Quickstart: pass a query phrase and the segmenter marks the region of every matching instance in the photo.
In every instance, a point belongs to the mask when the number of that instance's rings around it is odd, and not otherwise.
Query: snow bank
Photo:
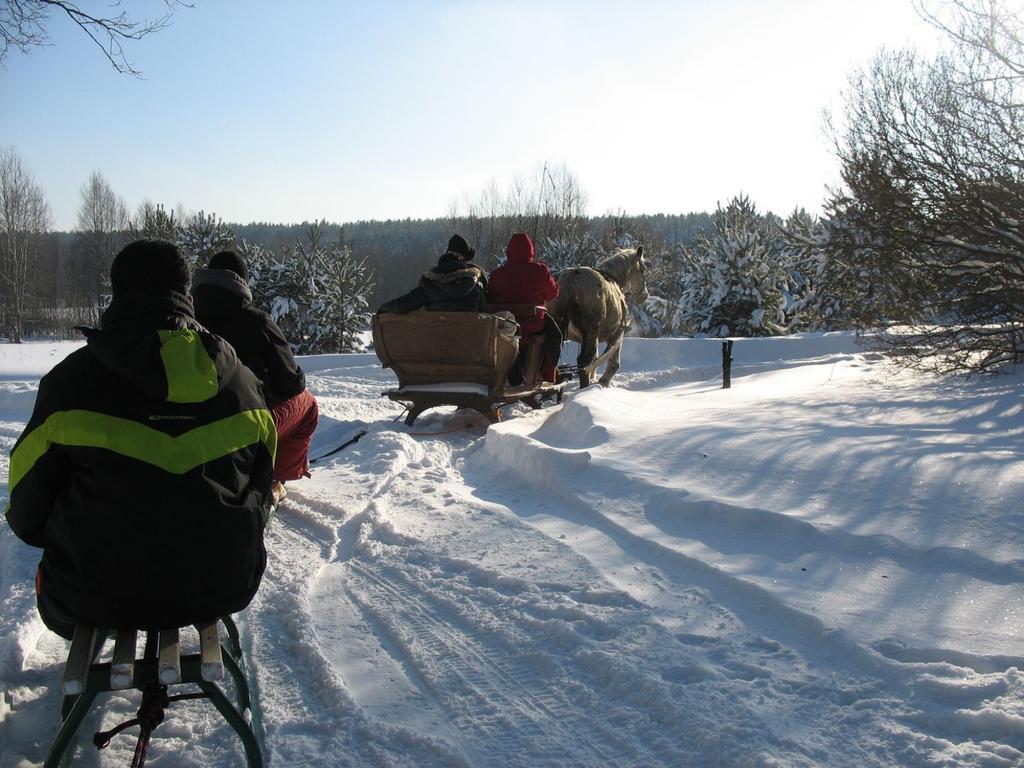
[[[1024,765],[1024,661],[1020,643],[1024,549],[1024,376],[939,381],[905,376],[844,333],[736,341],[732,390],[720,389],[721,340],[628,339],[616,388],[571,392],[562,405],[532,411],[513,405],[506,421],[492,426],[472,412],[432,409],[411,428],[399,422],[400,407],[379,395],[396,384],[372,354],[301,358],[323,413],[311,454],[323,455],[362,430],[361,440],[315,464],[312,479],[293,483],[268,532],[269,568],[253,605],[238,617],[263,708],[270,765],[485,766],[1007,766]],[[56,723],[60,669],[66,649],[37,619],[31,582],[38,555],[0,525],[0,768],[40,762]],[[174,706],[149,748],[154,765],[245,764],[236,739],[210,708],[188,701]],[[73,345],[0,345],[0,477],[6,477],[7,453],[26,422],[40,375]],[[133,716],[137,696],[110,696],[79,737]],[[129,763],[132,739],[124,737],[95,758],[84,745],[79,758],[104,766]]]

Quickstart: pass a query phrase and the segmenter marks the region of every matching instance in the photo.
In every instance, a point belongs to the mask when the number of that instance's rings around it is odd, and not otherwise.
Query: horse
[[[631,316],[627,307],[627,297],[634,302],[644,302],[648,296],[642,246],[635,248],[621,249],[594,267],[574,267],[559,273],[557,280],[560,294],[547,305],[547,311],[562,331],[564,339],[580,342],[580,349],[577,364],[581,389],[588,386],[599,363],[607,359],[600,383],[607,387],[620,366],[621,347],[624,335],[631,323]],[[605,348],[600,358],[596,359],[599,341],[605,341]]]

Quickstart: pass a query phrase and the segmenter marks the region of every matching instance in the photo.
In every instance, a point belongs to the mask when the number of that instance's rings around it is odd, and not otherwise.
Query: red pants
[[[278,435],[277,452],[274,470],[274,480],[283,482],[310,476],[308,470],[308,452],[312,436],[318,423],[318,408],[316,399],[305,389],[297,395],[273,407],[271,411]]]

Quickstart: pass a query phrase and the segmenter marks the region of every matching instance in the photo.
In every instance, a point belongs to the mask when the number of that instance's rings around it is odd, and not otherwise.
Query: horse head
[[[627,259],[627,268],[624,281],[621,286],[625,294],[636,304],[643,304],[649,296],[646,281],[646,263],[643,257],[643,245],[636,248],[632,256]]]
[[[619,285],[625,295],[638,305],[646,301],[648,294],[646,283],[646,264],[643,258],[643,245],[636,248],[623,248],[597,265],[597,270]]]

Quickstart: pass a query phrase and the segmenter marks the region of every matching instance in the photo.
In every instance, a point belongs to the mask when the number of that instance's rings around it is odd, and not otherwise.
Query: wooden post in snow
[[[723,388],[731,388],[731,372],[732,354],[733,340],[727,340],[722,342],[722,352]]]

